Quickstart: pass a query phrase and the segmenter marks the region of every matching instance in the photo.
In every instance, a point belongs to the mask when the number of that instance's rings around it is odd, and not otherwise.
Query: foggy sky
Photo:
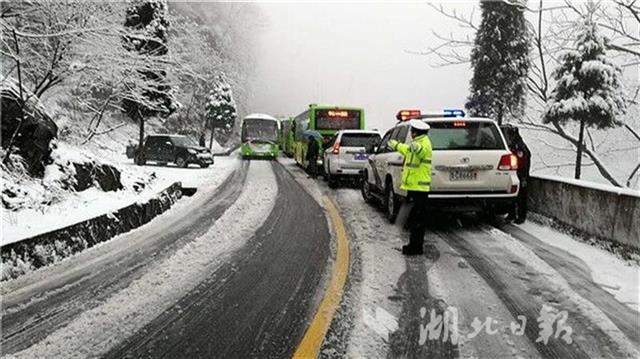
[[[455,33],[462,30],[451,28],[451,21],[444,19],[427,5],[421,3],[260,3],[265,22],[256,40],[253,97],[250,106],[252,112],[262,112],[278,115],[294,116],[303,111],[312,103],[359,106],[365,108],[366,127],[384,130],[395,124],[395,115],[400,108],[439,109],[446,108],[463,108],[471,74],[468,65],[442,68],[432,68],[427,57],[408,53],[407,50],[424,51],[433,39],[431,28]],[[475,2],[456,3],[456,8],[469,11]]]

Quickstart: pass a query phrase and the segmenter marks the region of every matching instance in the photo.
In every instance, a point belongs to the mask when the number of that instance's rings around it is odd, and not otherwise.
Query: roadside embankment
[[[157,194],[143,202],[137,202],[110,213],[101,215],[55,230],[11,243],[3,244],[1,248],[2,280],[7,280],[44,266],[52,264],[76,253],[146,224],[158,215],[168,210],[176,201],[182,197],[183,191],[181,182],[175,182]]]

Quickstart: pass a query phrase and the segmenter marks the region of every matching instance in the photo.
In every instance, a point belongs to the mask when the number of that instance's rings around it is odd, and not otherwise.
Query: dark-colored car
[[[138,153],[138,164],[144,164],[148,161],[154,161],[159,164],[165,164],[171,162],[175,163],[178,167],[186,167],[190,164],[197,164],[201,167],[205,168],[214,163],[213,156],[208,148],[200,146],[187,136],[179,135],[150,135],[145,138],[142,153]],[[127,148],[127,156],[130,158],[136,158],[136,149]]]

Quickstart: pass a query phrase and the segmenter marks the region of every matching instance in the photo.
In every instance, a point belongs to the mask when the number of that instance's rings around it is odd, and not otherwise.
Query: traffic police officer
[[[409,198],[413,199],[414,205],[410,212],[407,223],[411,232],[409,244],[402,247],[402,253],[406,255],[418,255],[423,254],[423,245],[426,228],[425,220],[428,204],[428,197],[431,185],[431,171],[432,149],[431,141],[427,135],[429,129],[429,125],[420,120],[413,119],[408,122],[411,128],[412,143],[409,145],[393,140],[389,141],[389,147],[393,150],[397,150],[404,158],[404,164],[402,174],[402,178],[401,189],[407,190]]]

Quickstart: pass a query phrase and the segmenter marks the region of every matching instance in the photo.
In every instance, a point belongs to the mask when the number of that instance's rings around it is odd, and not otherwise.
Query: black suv
[[[127,153],[128,157],[138,159],[137,163],[142,165],[149,161],[154,161],[159,164],[165,164],[169,162],[173,162],[180,167],[186,167],[190,164],[199,164],[203,169],[214,163],[213,157],[209,149],[200,146],[187,136],[179,135],[150,135],[145,138],[142,153],[137,154],[135,149],[128,148]]]

